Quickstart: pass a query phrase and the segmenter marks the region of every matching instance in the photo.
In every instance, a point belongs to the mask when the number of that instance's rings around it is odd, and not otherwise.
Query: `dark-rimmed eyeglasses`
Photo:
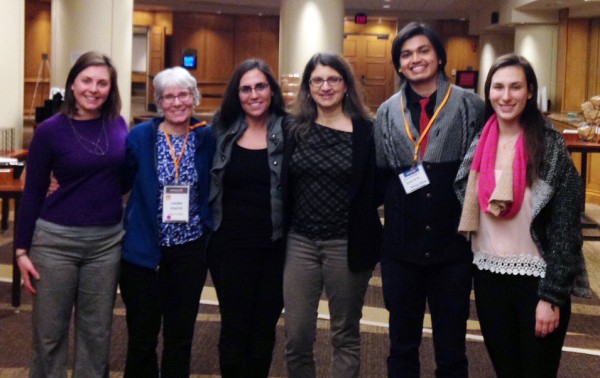
[[[269,84],[267,83],[257,83],[254,87],[246,85],[244,86],[240,86],[238,90],[240,94],[245,95],[250,95],[254,89],[257,93],[263,93],[268,87],[269,89]]]
[[[329,86],[334,87],[338,86],[343,80],[343,78],[338,76],[333,76],[325,79],[318,77],[313,78],[309,80],[310,85],[314,87],[321,87],[326,81]]]

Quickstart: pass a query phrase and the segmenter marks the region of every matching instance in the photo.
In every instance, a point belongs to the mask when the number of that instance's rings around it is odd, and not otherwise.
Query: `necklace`
[[[514,149],[520,133],[515,134],[517,135],[513,135],[499,138],[499,144],[502,150],[510,150]]]
[[[102,129],[98,136],[97,141],[90,140],[79,133],[72,122],[71,118],[67,117],[70,126],[74,133],[75,137],[79,143],[85,150],[94,155],[99,156],[104,156],[108,149],[108,140],[104,116],[102,119]],[[103,135],[104,137],[104,147],[100,144]]]

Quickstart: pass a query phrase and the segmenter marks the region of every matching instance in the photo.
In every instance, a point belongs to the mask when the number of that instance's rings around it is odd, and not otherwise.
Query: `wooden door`
[[[343,54],[353,68],[357,82],[362,83],[363,97],[367,106],[375,113],[380,104],[393,94],[393,70],[391,62],[391,42],[389,34],[346,34],[344,39]]]
[[[148,32],[148,65],[146,83],[146,111],[156,111],[156,105],[154,102],[154,88],[152,83],[154,76],[164,69],[165,53],[165,28],[160,26],[152,26]]]

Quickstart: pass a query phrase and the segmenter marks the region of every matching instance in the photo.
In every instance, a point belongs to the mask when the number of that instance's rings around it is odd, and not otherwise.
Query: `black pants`
[[[120,282],[121,294],[126,307],[126,317],[129,339],[124,377],[136,378],[145,377],[151,378],[160,376],[156,353],[157,341],[162,321],[163,333],[163,351],[160,371],[163,378],[189,377],[191,348],[201,292],[206,279],[207,269],[205,259],[205,236],[195,241],[178,246],[161,248],[162,256],[160,267],[156,270],[142,267],[123,261]]]
[[[221,329],[219,343],[221,373],[224,378],[259,377],[268,377],[276,335],[276,325],[283,307],[282,287],[284,254],[283,243],[279,240],[269,248],[253,248],[227,247],[222,243],[211,243],[209,250],[209,263],[211,275],[218,295],[221,315]]]
[[[539,299],[537,292],[539,279],[534,277],[497,274],[487,271],[476,270],[474,284],[477,312],[485,344],[498,377],[505,378],[556,377],[561,357],[561,351],[570,318],[571,308],[570,301],[560,308],[560,318],[559,327],[552,333],[543,338],[535,336],[535,317],[536,309]]]
[[[472,262],[465,262],[424,266],[411,264],[388,259],[384,259],[381,264],[384,299],[386,307],[390,313],[389,329],[390,343],[390,354],[388,358],[388,377],[420,377],[419,349],[421,342],[424,316],[427,302],[431,316],[437,377],[468,377],[468,369],[465,340],[467,320],[469,316],[470,294],[472,283]]]

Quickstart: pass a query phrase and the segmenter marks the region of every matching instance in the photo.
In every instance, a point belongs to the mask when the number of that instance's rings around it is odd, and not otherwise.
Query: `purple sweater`
[[[36,128],[30,147],[27,164],[26,183],[19,210],[15,247],[29,249],[37,218],[65,226],[88,226],[113,225],[121,221],[122,215],[122,177],[125,160],[125,138],[129,128],[122,116],[113,121],[107,120],[105,124],[108,142],[108,147],[104,155],[98,156],[85,149],[82,144],[81,137],[96,142],[102,151],[106,145],[102,127],[102,119],[81,121],[71,120],[80,137],[76,136],[65,115],[58,114],[45,121]],[[46,196],[52,172],[60,185],[58,191]]]

